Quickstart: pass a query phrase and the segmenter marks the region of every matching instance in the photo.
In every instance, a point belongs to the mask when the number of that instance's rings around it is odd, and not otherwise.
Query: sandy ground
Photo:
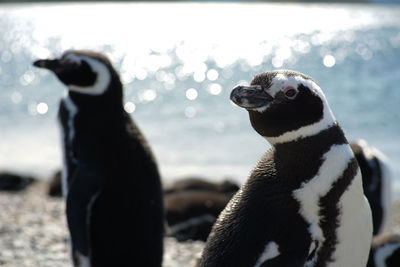
[[[39,267],[56,267],[72,266],[69,256],[68,247],[68,235],[64,212],[64,204],[62,199],[51,198],[46,195],[46,183],[42,181],[31,186],[27,191],[20,193],[16,193],[0,192],[0,266]],[[200,242],[191,242],[179,243],[171,238],[165,238],[164,262],[163,267],[183,267],[194,266],[196,260],[200,255],[204,243]],[[400,200],[396,200],[393,204],[393,214],[386,231],[400,233]]]
[[[15,267],[57,267],[72,266],[69,256],[69,247],[68,234],[64,212],[64,204],[63,199],[51,198],[46,195],[46,183],[42,181],[36,183],[30,187],[25,192],[17,193],[0,192],[0,266]],[[195,259],[199,257],[204,244],[203,242],[192,242],[178,243],[172,238],[165,238],[164,260],[163,267],[195,266]]]

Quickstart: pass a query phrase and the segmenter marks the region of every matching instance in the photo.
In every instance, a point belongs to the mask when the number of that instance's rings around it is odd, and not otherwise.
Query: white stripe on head
[[[99,61],[89,57],[83,55],[72,53],[67,52],[65,58],[66,59],[79,63],[83,60],[87,62],[93,71],[97,74],[97,78],[95,84],[91,86],[83,87],[75,85],[70,85],[68,86],[70,90],[76,92],[84,94],[93,95],[99,95],[104,93],[108,87],[111,80],[111,76],[110,72],[106,66],[106,65]]]
[[[284,87],[289,86],[296,88],[301,84],[302,84],[319,95],[321,99],[325,99],[325,96],[323,92],[319,86],[311,79],[306,79],[299,75],[293,75],[288,76],[283,72],[278,71],[276,75],[272,80],[270,88],[266,91],[273,97],[275,97],[277,93],[281,91]]]
[[[319,96],[323,104],[323,116],[321,120],[313,124],[301,127],[298,129],[288,132],[276,137],[266,137],[269,142],[273,145],[280,143],[283,143],[314,135],[332,126],[337,122],[329,106],[325,96],[321,89],[313,80],[309,79],[305,79],[300,76],[287,76],[282,73],[278,73],[273,79],[270,88],[266,91],[273,97],[285,87],[290,86],[297,88],[301,84],[307,87],[314,92]],[[266,110],[264,109],[256,110],[257,111],[262,112]]]

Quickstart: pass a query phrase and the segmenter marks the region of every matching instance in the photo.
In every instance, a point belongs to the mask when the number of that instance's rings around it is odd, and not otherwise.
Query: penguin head
[[[115,71],[110,62],[105,56],[99,53],[90,51],[85,51],[71,50],[66,52],[59,58],[38,60],[33,63],[34,66],[50,70],[55,73],[59,80],[67,86],[70,90],[81,94],[94,95],[101,95],[106,91],[110,84],[112,75]]]
[[[286,70],[279,70],[275,71],[267,72],[255,76],[248,87],[240,85],[233,88],[230,98],[235,104],[246,109],[249,113],[250,120],[253,127],[257,132],[268,140],[273,145],[286,142],[294,141],[301,138],[313,135],[333,125],[336,121],[329,107],[325,97],[321,89],[310,77],[298,72]]]

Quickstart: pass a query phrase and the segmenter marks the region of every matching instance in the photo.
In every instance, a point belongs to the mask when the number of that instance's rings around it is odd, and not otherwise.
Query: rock
[[[194,177],[189,177],[182,179],[177,180],[171,183],[164,184],[163,190],[164,194],[168,194],[178,192],[176,191],[199,190],[213,192],[227,193],[231,192],[235,192],[240,188],[237,184],[227,179],[220,183],[216,183],[210,182],[204,179],[199,177],[193,176]]]
[[[166,219],[169,227],[169,236],[175,237],[179,241],[195,240],[206,241],[211,229],[219,214],[225,207],[234,194],[240,187],[233,182],[226,180],[220,183],[213,183],[200,178],[186,178],[169,184],[164,186],[164,203],[166,215]]]
[[[20,191],[25,189],[31,184],[36,180],[34,178],[30,176],[26,176],[15,173],[7,172],[1,172],[0,175],[0,190],[5,191]]]
[[[48,187],[48,195],[52,197],[62,197],[62,185],[61,170],[59,170],[55,172],[53,176],[50,180]]]

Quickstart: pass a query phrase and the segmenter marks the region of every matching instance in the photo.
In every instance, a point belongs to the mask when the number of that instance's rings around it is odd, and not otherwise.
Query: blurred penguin
[[[372,246],[367,267],[400,267],[400,234],[382,234],[373,238]]]
[[[137,126],[123,108],[123,89],[118,75],[108,59],[102,54],[89,51],[68,51],[59,58],[38,60],[33,65],[52,71],[68,89],[60,104],[59,119],[61,125],[64,157],[63,180],[63,192],[66,198],[66,215],[71,238],[72,255],[74,266],[85,267],[114,266],[123,267],[139,266],[160,267],[162,260],[164,219],[160,178],[157,166],[149,146]]]
[[[373,234],[376,235],[382,233],[390,216],[392,196],[391,181],[391,175],[387,159],[382,152],[371,146],[364,140],[358,140],[350,143],[352,149],[358,162],[362,176],[364,193],[368,200],[371,208],[373,219]]]
[[[166,218],[169,228],[169,236],[175,237],[178,241],[197,240],[206,241],[209,234],[216,219],[220,213],[225,207],[235,193],[239,190],[239,186],[230,180],[225,180],[219,183],[210,182],[203,178],[197,177],[188,177],[165,185],[163,190],[164,192],[164,199]]]

